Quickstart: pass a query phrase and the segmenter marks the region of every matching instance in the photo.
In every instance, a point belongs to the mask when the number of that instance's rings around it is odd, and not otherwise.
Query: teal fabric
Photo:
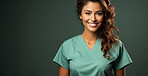
[[[110,53],[110,59],[108,59],[103,56],[104,53],[105,52],[101,51],[101,40],[98,36],[98,38],[95,43],[94,47],[90,50],[86,43],[80,33],[79,35],[77,35],[64,41],[60,47],[58,51],[53,60],[53,61],[59,65],[60,65],[66,69],[70,70],[70,76],[114,76],[114,72],[112,71],[116,70],[121,69],[121,68],[126,66],[132,63],[132,61],[125,47],[121,41],[122,40],[117,41],[117,46],[116,48],[113,44],[112,48],[109,53]],[[107,55],[109,55],[108,53]]]

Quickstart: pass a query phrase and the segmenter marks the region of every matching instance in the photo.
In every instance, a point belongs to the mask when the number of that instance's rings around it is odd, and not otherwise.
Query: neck
[[[82,34],[82,36],[86,41],[91,43],[97,40],[98,36],[99,35],[95,32],[92,32],[84,30]]]

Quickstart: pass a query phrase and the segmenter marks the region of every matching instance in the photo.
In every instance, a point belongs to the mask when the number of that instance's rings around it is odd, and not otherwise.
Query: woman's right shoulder
[[[65,46],[69,46],[71,44],[75,43],[79,41],[79,36],[81,35],[77,35],[72,37],[71,37],[63,41],[62,45]]]

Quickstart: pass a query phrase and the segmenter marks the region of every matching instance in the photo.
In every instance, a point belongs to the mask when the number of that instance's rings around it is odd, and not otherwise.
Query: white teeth
[[[88,24],[93,24],[94,25],[98,23],[90,23]]]
[[[97,23],[88,23],[89,25],[95,27],[93,26],[97,26]]]
[[[90,24],[93,25],[97,25],[95,24]]]

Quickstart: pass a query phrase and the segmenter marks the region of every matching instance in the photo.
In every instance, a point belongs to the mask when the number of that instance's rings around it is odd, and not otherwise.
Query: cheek
[[[97,20],[100,22],[104,21],[103,20],[103,16],[99,16],[98,18],[97,16]]]
[[[83,19],[81,20],[85,21],[88,21],[89,20],[89,16],[83,15]]]

